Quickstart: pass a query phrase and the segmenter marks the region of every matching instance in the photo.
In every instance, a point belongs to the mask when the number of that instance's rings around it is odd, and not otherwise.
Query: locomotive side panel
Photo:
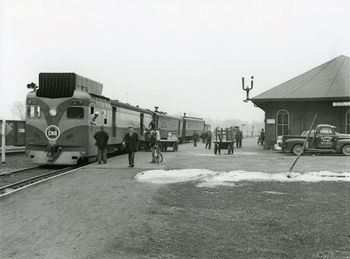
[[[129,126],[133,126],[134,130],[137,134],[140,134],[140,115],[141,113],[137,111],[131,110],[125,108],[117,107],[117,112],[116,123],[117,129],[116,133],[117,137],[117,143],[122,143],[125,135],[128,131]]]
[[[91,95],[91,99],[89,107],[89,118],[88,125],[89,129],[88,144],[87,142],[88,148],[88,156],[93,157],[97,156],[98,150],[96,144],[95,146],[96,140],[94,139],[94,135],[101,130],[101,126],[104,126],[104,130],[108,133],[110,137],[108,141],[108,153],[115,151],[116,143],[117,145],[117,140],[113,130],[113,110],[109,99],[93,95]]]

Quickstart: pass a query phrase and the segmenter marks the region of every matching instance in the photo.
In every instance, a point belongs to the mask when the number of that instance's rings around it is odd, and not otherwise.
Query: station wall
[[[271,149],[277,141],[277,136],[281,134],[281,126],[278,130],[278,124],[279,126],[282,118],[277,115],[282,112],[288,115],[288,125],[284,129],[288,128],[287,134],[283,131],[284,135],[300,135],[305,130],[309,129],[309,128],[316,113],[317,113],[317,118],[314,125],[321,124],[330,124],[337,127],[337,131],[341,133],[349,133],[350,128],[349,124],[350,124],[349,118],[350,108],[345,106],[333,106],[333,102],[329,101],[311,101],[305,102],[295,101],[297,102],[290,101],[286,102],[273,102],[257,104],[257,105],[265,111],[265,148]]]

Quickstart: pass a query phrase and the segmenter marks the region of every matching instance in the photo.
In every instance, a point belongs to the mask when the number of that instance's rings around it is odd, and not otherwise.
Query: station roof
[[[285,82],[251,99],[255,103],[274,101],[299,101],[306,100],[304,101],[323,100],[350,100],[350,58],[346,56],[342,55],[331,60],[323,64]]]

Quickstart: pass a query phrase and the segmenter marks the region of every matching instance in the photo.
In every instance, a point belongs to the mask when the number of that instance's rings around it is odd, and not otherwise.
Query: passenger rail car
[[[183,118],[183,134],[182,138],[183,142],[188,142],[193,139],[193,134],[196,133],[200,136],[205,130],[205,122],[202,118],[198,118],[185,116]]]
[[[158,113],[155,112],[156,122],[156,126],[160,133],[160,137],[161,139],[165,139],[167,138],[169,133],[176,136],[180,140],[183,134],[183,121],[182,117],[173,116],[164,114]]]

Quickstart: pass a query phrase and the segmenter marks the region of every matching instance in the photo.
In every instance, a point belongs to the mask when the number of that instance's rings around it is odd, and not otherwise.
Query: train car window
[[[67,118],[72,119],[83,119],[84,117],[84,108],[82,107],[68,107],[67,110]]]
[[[94,114],[94,107],[90,107],[90,114]]]

